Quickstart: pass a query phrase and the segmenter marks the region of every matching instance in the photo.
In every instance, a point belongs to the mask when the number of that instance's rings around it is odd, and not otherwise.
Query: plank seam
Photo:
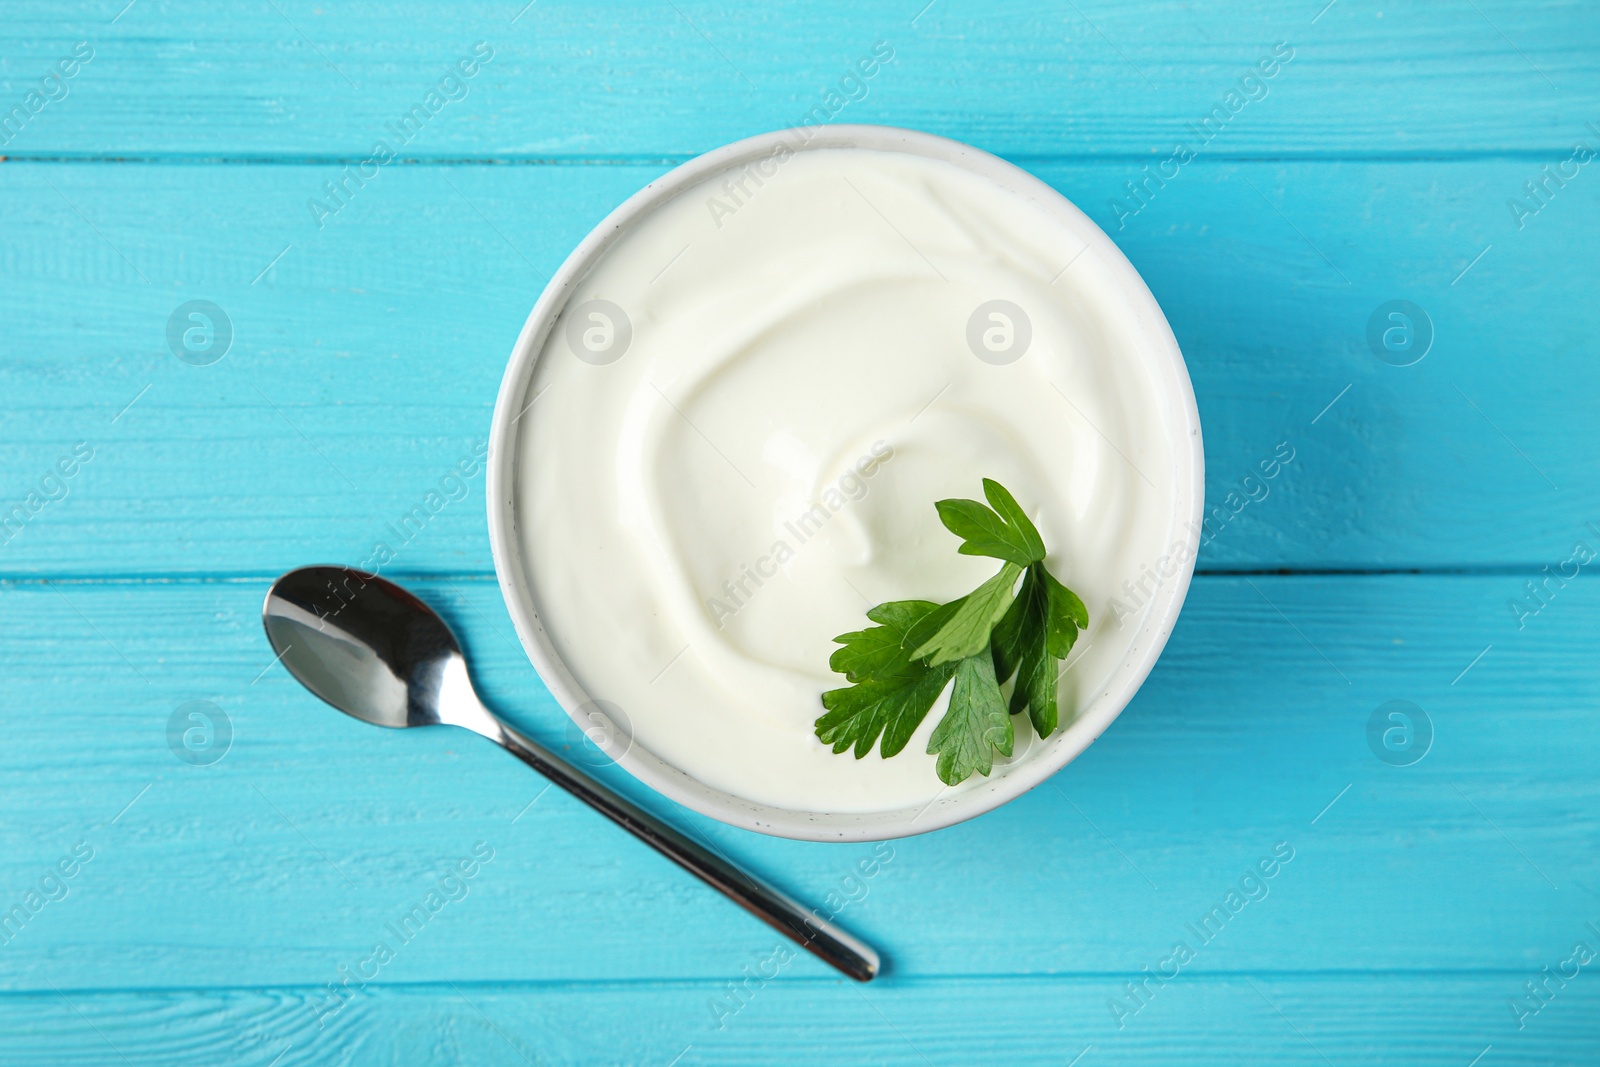
[[[456,986],[488,992],[563,989],[594,991],[607,988],[625,990],[640,987],[723,988],[728,980],[725,975],[700,977],[575,978],[492,980],[442,980],[399,982],[367,982],[369,988],[392,992],[439,991],[447,994]],[[1244,981],[1250,978],[1276,982],[1369,981],[1374,978],[1424,979],[1519,979],[1527,976],[1526,968],[1415,968],[1292,970],[1250,969],[1194,972],[1193,981]],[[1141,972],[1125,970],[1065,972],[958,973],[886,976],[896,988],[907,989],[982,982],[999,985],[1038,982],[1105,982],[1141,977]],[[64,987],[59,991],[82,996],[227,994],[325,992],[325,983],[272,983],[242,986],[192,986]],[[822,987],[839,986],[843,979],[826,975],[785,976],[776,980],[788,985]],[[0,999],[56,998],[59,992],[54,986],[47,990],[25,989],[0,990]]]
[[[1259,153],[1205,153],[1206,163],[1247,163],[1356,162],[1425,164],[1488,161],[1550,162],[1552,156],[1571,151],[1570,145],[1515,149],[1471,149],[1415,152],[1377,151],[1319,151]],[[118,154],[59,152],[29,152],[0,155],[0,160],[12,164],[67,164],[318,166],[354,166],[367,160],[364,156],[283,153],[224,155],[172,153],[140,153]],[[463,166],[631,167],[644,166],[675,166],[697,157],[698,153],[595,155],[416,156],[394,158],[389,165],[426,167]],[[1015,163],[1029,165],[1141,164],[1150,162],[1159,152],[1006,153],[997,149],[994,153]]]
[[[1193,576],[1198,579],[1264,577],[1464,577],[1525,577],[1537,574],[1544,563],[1521,563],[1474,565],[1334,567],[1256,566],[1197,568]],[[57,585],[108,586],[239,584],[261,584],[273,582],[279,575],[275,572],[215,572],[211,573],[151,572],[68,574],[43,574],[36,572],[0,572],[0,587]],[[492,569],[455,571],[417,571],[395,570],[386,572],[384,577],[403,582],[494,582],[498,578]]]

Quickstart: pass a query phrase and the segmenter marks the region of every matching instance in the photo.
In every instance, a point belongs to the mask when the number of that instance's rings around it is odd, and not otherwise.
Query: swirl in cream
[[[820,148],[792,154],[729,213],[709,206],[725,182],[687,190],[639,220],[579,283],[539,359],[518,444],[517,523],[535,605],[555,650],[587,694],[625,709],[638,744],[705,784],[758,803],[813,813],[886,811],[924,805],[942,790],[925,744],[944,707],[943,697],[898,757],[835,755],[812,734],[822,691],[845,683],[827,669],[835,635],[867,626],[863,611],[878,601],[958,597],[995,572],[994,561],[960,556],[932,506],[937,498],[980,495],[981,477],[1000,479],[1032,514],[1051,552],[1049,567],[1090,605],[1091,623],[1061,681],[1063,725],[1131,653],[1138,627],[1118,628],[1103,605],[1173,538],[1171,444],[1144,324],[1126,312],[1125,280],[1051,211],[958,166],[909,154]],[[1040,744],[1022,721],[1014,761]]]

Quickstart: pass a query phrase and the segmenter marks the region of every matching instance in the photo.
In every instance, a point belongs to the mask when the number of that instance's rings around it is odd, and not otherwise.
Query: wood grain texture
[[[1574,582],[1520,633],[1505,608],[1510,576],[1201,578],[1165,656],[1133,704],[1094,746],[1047,785],[977,821],[894,844],[893,858],[867,880],[856,869],[872,846],[778,842],[689,815],[651,795],[640,798],[816,905],[860,885],[839,920],[883,948],[892,977],[1133,972],[1157,961],[1281,841],[1295,856],[1203,955],[1206,970],[1534,969],[1600,913],[1596,765],[1600,585]],[[486,841],[496,857],[383,974],[385,981],[709,980],[733,974],[772,940],[767,931],[694,882],[475,737],[453,731],[389,734],[346,719],[318,702],[271,662],[256,616],[265,583],[12,584],[0,594],[0,632],[11,665],[0,683],[3,705],[37,712],[10,722],[0,779],[9,807],[0,828],[0,886],[19,895],[80,839],[97,851],[61,901],[50,904],[0,951],[0,987],[19,992],[138,987],[318,986],[364,955],[437,879],[436,869]],[[416,585],[462,630],[487,699],[536,737],[561,749],[575,736],[516,646],[493,582],[452,579]],[[1420,704],[1434,723],[1434,749],[1414,767],[1384,765],[1367,745],[1368,716],[1397,697]],[[186,766],[168,749],[167,721],[182,702],[213,700],[233,722],[233,749],[211,766]],[[824,975],[808,958],[790,973]]]
[[[358,562],[488,431],[492,403],[513,341],[545,278],[603,214],[663,170],[659,167],[391,167],[318,229],[304,206],[334,167],[4,165],[0,170],[0,222],[14,239],[0,253],[0,299],[10,357],[0,364],[0,393],[12,399],[0,439],[10,452],[3,502],[15,503],[74,441],[97,449],[68,499],[46,508],[0,550],[0,574],[271,574],[308,560]],[[1124,163],[1034,167],[1111,231],[1160,300],[1186,354],[1206,429],[1208,501],[1219,507],[1282,441],[1297,454],[1263,500],[1245,506],[1202,551],[1201,567],[1538,567],[1565,559],[1588,522],[1600,522],[1595,424],[1577,397],[1600,395],[1592,338],[1600,323],[1586,268],[1600,233],[1600,176],[1586,171],[1518,232],[1504,202],[1532,170],[1527,162],[1252,164],[1196,160],[1119,231],[1102,208],[1130,172]],[[399,554],[402,571],[490,572],[480,479]],[[213,367],[186,366],[167,349],[167,320],[183,301],[215,300],[233,321],[233,349]],[[1437,339],[1416,366],[1388,366],[1368,348],[1367,322],[1380,303],[1403,297],[1427,308]]]
[[[657,1065],[846,1063],[887,1067],[982,1063],[1061,1065],[1177,1063],[1229,1067],[1246,1061],[1324,1067],[1329,1063],[1412,1064],[1459,1067],[1472,1061],[1537,1067],[1592,1062],[1592,1019],[1600,1003],[1600,982],[1574,981],[1519,1030],[1506,1003],[1524,980],[1522,973],[1444,974],[1411,972],[1350,975],[1182,974],[1118,1030],[1106,1005],[1127,978],[949,979],[858,987],[781,975],[758,990],[735,1016],[715,1016],[710,1005],[727,996],[726,983],[660,983],[643,992],[637,985],[604,983],[511,987],[462,983],[378,989],[360,994],[343,1014],[318,1031],[311,1007],[315,991],[299,989],[103,993],[68,990],[12,1000],[24,1010],[0,1034],[0,1054],[17,1062],[62,1064],[224,1062],[260,1067],[300,1067],[312,1064]]]
[[[94,455],[0,550],[0,1062],[24,1064],[1073,1064],[1581,1064],[1600,1055],[1599,981],[1587,966],[1519,1024],[1510,1003],[1585,942],[1600,949],[1599,588],[1589,574],[1526,596],[1581,540],[1600,548],[1596,263],[1600,170],[1550,179],[1579,141],[1600,146],[1600,23],[1581,1],[1364,4],[1354,0],[771,4],[372,0],[343,4],[76,0],[6,5],[0,35],[0,516],[82,442]],[[677,810],[611,767],[600,774],[882,948],[888,971],[863,990],[797,958],[731,1013],[730,987],[773,955],[772,934],[477,739],[448,732],[379,733],[327,710],[272,664],[257,618],[268,579],[309,561],[359,562],[484,436],[510,344],[548,275],[603,214],[672,164],[736,138],[821,116],[911,126],[996,151],[1041,176],[1103,225],[1152,286],[1184,349],[1205,425],[1208,501],[1217,506],[1282,441],[1296,458],[1207,544],[1185,614],[1148,684],[1101,739],[1049,783],[978,821],[908,840],[864,876],[873,848],[768,840]],[[491,573],[480,474],[387,568],[441,608],[467,643],[487,700],[558,749],[578,739],[518,648]],[[480,40],[494,57],[322,226],[307,207]],[[1134,214],[1125,183],[1143,181],[1279,41],[1294,57]],[[1407,368],[1381,362],[1366,341],[1374,309],[1398,298],[1423,306],[1436,333],[1427,358]],[[179,363],[165,337],[174,308],[194,298],[219,303],[236,334],[215,366]],[[1380,761],[1368,737],[1373,711],[1397,698],[1424,708],[1435,734],[1426,758],[1403,768]],[[220,762],[191,766],[169,747],[173,712],[195,699],[218,705],[236,734]],[[395,957],[336,1015],[331,988],[390,939]],[[1196,956],[1140,1006],[1125,984],[1161,967],[1181,940]],[[854,94],[841,79],[880,41],[895,55]],[[59,88],[38,81],[81,40],[95,55]],[[495,854],[465,885],[439,878],[480,841]],[[390,931],[431,889],[443,895],[419,932]],[[1257,891],[1242,878],[1276,847],[1295,851]]]
[[[417,2],[322,5],[296,0],[242,9],[221,1],[180,5],[143,0],[111,24],[120,3],[81,1],[23,8],[0,29],[6,96],[17,98],[79,39],[93,42],[95,58],[72,83],[70,95],[40,112],[4,150],[26,155],[359,158],[479,40],[495,51],[464,99],[444,107],[405,150],[416,157],[462,159],[683,157],[753,133],[795,125],[836,92],[834,119],[926,128],[1007,155],[1155,155],[1182,139],[1280,41],[1295,52],[1264,98],[1241,110],[1215,144],[1219,151],[1244,154],[1564,152],[1600,114],[1600,25],[1574,0],[1385,5],[1309,2],[1175,2],[1039,4],[1022,0],[745,5],[540,1],[519,14],[527,0],[441,5]],[[881,41],[895,59],[848,103],[840,82]]]

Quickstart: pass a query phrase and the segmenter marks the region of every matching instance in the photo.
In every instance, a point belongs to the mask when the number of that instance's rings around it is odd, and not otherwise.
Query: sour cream
[[[1174,534],[1172,449],[1144,324],[1125,311],[1124,278],[1062,220],[1024,197],[952,163],[897,152],[819,149],[783,153],[688,189],[635,222],[579,283],[538,358],[517,440],[516,527],[532,601],[550,643],[584,694],[622,709],[636,744],[705,785],[759,804],[803,812],[879,812],[921,807],[945,791],[925,747],[949,697],[942,697],[899,756],[834,754],[814,736],[822,691],[847,684],[827,667],[836,635],[870,626],[864,610],[884,600],[956,598],[995,573],[997,561],[958,555],[933,506],[942,497],[981,497],[981,478],[998,478],[1032,515],[1050,551],[1049,567],[1088,604],[1091,617],[1059,686],[1064,728],[1132,653],[1139,626],[1108,605],[1169,551]],[[1013,762],[1041,746],[1021,716]]]

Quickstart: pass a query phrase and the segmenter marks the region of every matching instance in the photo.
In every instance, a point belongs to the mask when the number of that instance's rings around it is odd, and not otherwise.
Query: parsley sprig
[[[859,760],[877,743],[884,758],[899,754],[952,678],[954,683],[948,710],[931,735],[927,751],[937,755],[937,776],[952,787],[975,773],[990,774],[995,752],[1010,757],[1014,742],[1013,716],[1026,711],[1039,738],[1047,737],[1058,727],[1056,661],[1065,659],[1089,618],[1084,603],[1044,566],[1046,551],[1040,534],[1009,491],[991,479],[982,480],[986,503],[968,499],[941,500],[935,504],[942,523],[962,540],[958,553],[1002,560],[1001,571],[966,596],[942,605],[916,600],[883,603],[866,612],[874,627],[840,635],[829,665],[852,685],[821,694],[825,713],[814,723],[817,737],[839,754],[852,747]],[[1008,703],[1000,687],[1015,677]]]

